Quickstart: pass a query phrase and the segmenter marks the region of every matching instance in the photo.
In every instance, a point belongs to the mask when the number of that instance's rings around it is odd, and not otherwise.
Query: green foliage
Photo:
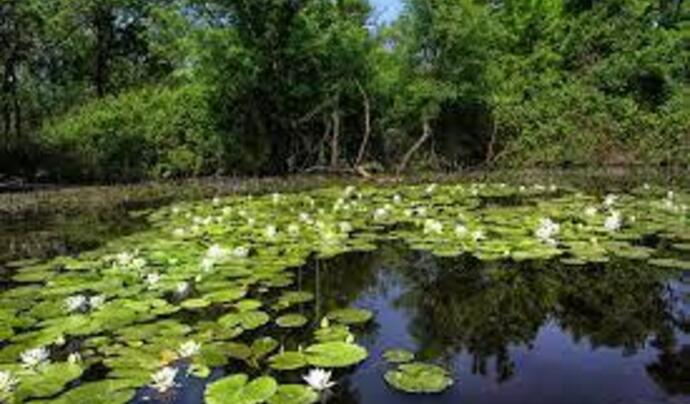
[[[59,159],[53,163],[63,176],[70,178],[87,178],[100,180],[133,179],[152,177],[161,178],[208,174],[222,169],[231,161],[231,144],[214,129],[214,122],[208,107],[205,86],[188,85],[177,88],[150,87],[95,101],[77,109],[45,126],[42,130],[42,136],[52,155]]]

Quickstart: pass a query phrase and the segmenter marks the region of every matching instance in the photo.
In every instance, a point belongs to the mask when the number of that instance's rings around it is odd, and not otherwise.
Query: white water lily
[[[424,228],[423,230],[424,234],[439,234],[443,232],[443,224],[437,220],[431,219],[427,219],[424,224]]]
[[[203,272],[208,272],[212,271],[216,262],[216,261],[210,258],[206,257],[204,258],[203,258],[200,264],[200,267]]]
[[[311,218],[309,214],[305,212],[301,212],[299,215],[299,220],[302,222],[307,223],[311,223]]]
[[[389,212],[384,208],[379,208],[375,210],[373,215],[375,220],[380,220],[385,219],[388,215]]]
[[[457,224],[454,230],[457,237],[464,237],[468,232],[468,228],[461,224]]]
[[[122,252],[118,254],[117,254],[115,258],[116,258],[116,262],[121,266],[129,266],[135,258],[136,257],[132,254],[128,252]]]
[[[272,196],[272,202],[275,204],[279,203],[282,197],[282,195],[278,193],[273,193]]]
[[[185,236],[185,230],[182,228],[176,228],[173,232],[173,236],[176,237],[180,238]]]
[[[219,205],[221,201],[220,198],[216,197],[214,197],[212,201],[212,204],[215,206]]]
[[[400,195],[396,194],[393,198],[393,202],[396,204],[400,204],[402,201],[402,199]]]
[[[273,225],[268,225],[270,226],[267,226],[264,232],[265,236],[270,239],[272,239],[276,237],[278,232],[277,227]]]
[[[535,236],[541,241],[548,244],[556,244],[554,237],[558,235],[560,231],[560,225],[548,218],[546,218],[541,220],[538,228],[535,233]]]
[[[175,379],[178,373],[178,369],[170,367],[166,367],[151,375],[152,381],[150,385],[160,393],[164,393],[170,389],[176,386]]]
[[[436,190],[437,186],[437,184],[431,184],[425,189],[425,193],[427,194],[431,194]]]
[[[344,193],[345,196],[348,197],[355,193],[356,189],[354,186],[349,186],[345,188]]]
[[[0,371],[0,397],[2,397],[2,394],[10,394],[15,388],[19,382],[17,378],[13,376],[12,372],[6,371]]]
[[[621,214],[617,211],[613,211],[610,216],[606,218],[604,223],[604,227],[607,231],[614,232],[620,230],[622,226],[623,222]]]
[[[589,217],[595,217],[598,212],[597,208],[593,207],[590,206],[585,209],[584,214]]]
[[[321,392],[329,389],[336,385],[336,383],[330,380],[332,375],[331,372],[316,368],[311,370],[307,375],[303,376],[303,380],[312,388],[317,391]]]
[[[179,295],[185,295],[189,292],[190,288],[190,286],[188,282],[179,282],[176,286],[176,293]]]
[[[67,362],[71,364],[77,364],[82,362],[82,358],[80,354],[77,352],[70,354],[67,359]]]
[[[349,233],[353,231],[353,229],[352,225],[348,222],[340,222],[338,225],[341,232],[342,233]]]
[[[224,216],[229,216],[232,212],[232,208],[227,206],[222,208],[221,213]]]
[[[39,347],[22,352],[20,356],[23,366],[27,368],[35,368],[43,364],[47,364],[49,361],[49,354],[48,350],[44,347]]]
[[[415,212],[417,215],[423,217],[427,215],[427,209],[424,207],[418,207]]]
[[[82,295],[74,295],[76,296],[71,296],[65,299],[65,306],[68,312],[75,312],[83,310],[87,307],[88,303],[87,297]]]
[[[237,247],[232,251],[232,255],[236,258],[245,258],[249,256],[249,252],[250,252],[248,248],[240,246],[241,247]]]
[[[156,273],[151,273],[147,275],[145,280],[146,284],[150,287],[154,287],[155,286],[159,283],[161,278],[160,274]]]
[[[192,340],[190,340],[180,345],[179,349],[177,351],[180,357],[185,358],[191,357],[196,355],[200,352],[201,346],[200,344]]]
[[[472,237],[475,242],[477,242],[481,241],[485,239],[485,235],[483,231],[479,230],[476,231],[472,233]]]
[[[106,301],[106,297],[103,295],[96,295],[98,296],[93,296],[89,298],[89,302],[88,303],[91,308],[91,309],[96,310],[100,308],[104,305]]]
[[[618,196],[613,194],[610,194],[605,197],[603,204],[605,207],[610,208],[617,202],[618,198]]]
[[[288,226],[287,231],[291,236],[295,236],[299,235],[300,231],[300,227],[296,224],[293,223]]]
[[[221,260],[225,258],[229,255],[230,252],[226,249],[217,244],[215,244],[210,247],[209,248],[206,253],[206,257],[212,260],[217,261]]]

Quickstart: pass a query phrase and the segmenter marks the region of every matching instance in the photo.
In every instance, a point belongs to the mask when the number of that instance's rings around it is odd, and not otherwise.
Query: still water
[[[370,358],[342,380],[332,403],[624,403],[690,402],[690,276],[653,268],[640,263],[621,261],[584,267],[567,267],[557,263],[510,264],[504,263],[483,264],[473,258],[441,259],[425,253],[410,251],[400,244],[390,244],[372,253],[349,254],[327,262],[317,262],[301,271],[310,276],[306,288],[318,292],[316,312],[350,304],[375,311],[375,324],[359,333],[361,343],[370,350]],[[420,359],[437,363],[453,371],[456,384],[443,394],[430,396],[411,396],[395,392],[386,386],[383,375],[388,368],[380,355],[389,348],[406,348],[416,353]]]

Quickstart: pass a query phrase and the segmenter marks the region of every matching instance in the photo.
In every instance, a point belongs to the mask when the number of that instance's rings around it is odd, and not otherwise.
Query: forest
[[[690,148],[690,2],[673,0],[405,0],[402,14],[392,22],[381,23],[373,6],[366,0],[0,0],[0,174],[65,182],[114,182],[221,175],[276,175],[311,172],[401,173],[412,170],[452,171],[476,168],[511,168],[687,165]]]

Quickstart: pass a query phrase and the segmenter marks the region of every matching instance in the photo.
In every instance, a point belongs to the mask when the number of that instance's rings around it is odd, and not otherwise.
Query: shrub
[[[231,137],[218,133],[207,99],[208,89],[201,85],[185,85],[178,87],[148,87],[93,101],[50,122],[42,128],[41,135],[42,143],[52,158],[50,171],[65,179],[118,180],[134,180],[150,178],[196,176],[222,170],[230,161],[227,157]]]

